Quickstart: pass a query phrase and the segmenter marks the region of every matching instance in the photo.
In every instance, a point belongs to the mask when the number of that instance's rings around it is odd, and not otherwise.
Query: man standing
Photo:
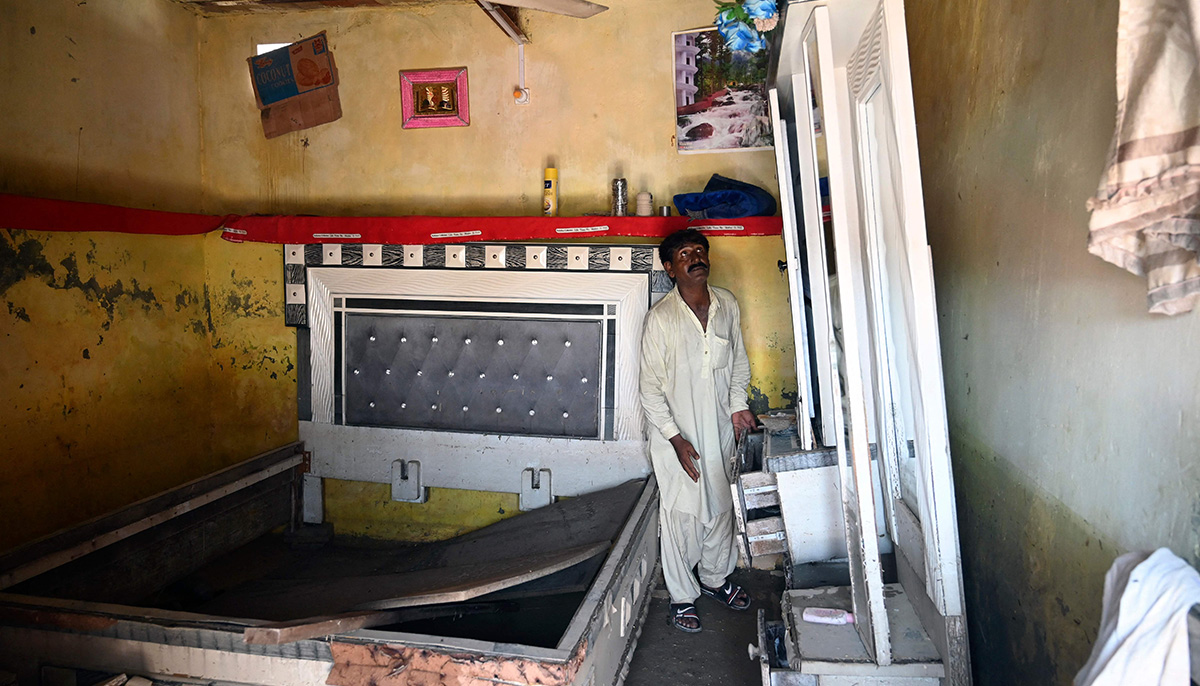
[[[736,451],[736,439],[755,426],[755,418],[748,408],[746,391],[751,373],[741,334],[739,305],[730,291],[709,286],[708,240],[697,229],[685,229],[669,235],[659,247],[659,257],[676,287],[650,309],[645,320],[641,351],[640,386],[641,403],[650,426],[650,456],[660,490],[661,557],[666,585],[671,597],[671,624],[684,632],[698,632],[702,628],[693,603],[702,591],[737,611],[749,608],[749,595],[727,579],[737,564],[728,460]]]

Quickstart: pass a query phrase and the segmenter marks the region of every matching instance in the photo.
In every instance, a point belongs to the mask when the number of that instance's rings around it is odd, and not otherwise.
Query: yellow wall
[[[0,429],[6,443],[5,475],[0,484],[0,550],[142,498],[294,438],[294,338],[278,319],[282,301],[277,249],[237,249],[214,236],[176,237],[89,233],[31,233],[0,229]],[[0,120],[0,192],[185,211],[200,210],[202,150],[196,52],[198,18],[170,2],[79,3],[69,0],[1,0],[0,72],[6,75],[6,108]]]
[[[566,215],[607,210],[611,177],[628,177],[632,192],[649,189],[661,205],[677,193],[700,189],[712,173],[721,173],[777,191],[772,151],[680,156],[673,148],[674,118],[671,31],[711,25],[713,5],[691,0],[615,0],[608,11],[585,21],[535,12],[522,12],[523,24],[533,43],[526,49],[527,84],[532,93],[532,105],[516,106],[510,94],[516,78],[516,48],[474,4],[446,4],[401,11],[367,9],[219,17],[200,21],[206,207],[209,211],[338,214],[533,215],[540,212],[542,169],[550,162],[560,169],[560,213]],[[733,289],[742,302],[757,408],[784,407],[793,401],[796,385],[786,283],[776,264],[784,256],[781,238],[714,238],[714,283]],[[257,44],[292,40],[325,30],[339,67],[342,120],[268,141],[263,138],[245,61]],[[384,486],[331,481],[326,494],[326,514],[342,532],[414,540],[450,535],[497,520],[516,507],[494,503],[512,496],[435,488],[427,505],[390,503]],[[456,66],[468,68],[471,122],[468,128],[405,130],[400,125],[399,70]],[[260,276],[274,279],[279,268],[276,260]]]
[[[0,0],[0,73],[6,74],[9,104],[0,123],[0,191],[179,211],[350,214],[537,214],[542,170],[550,161],[560,168],[562,214],[605,210],[612,176],[626,176],[633,191],[651,190],[662,205],[675,193],[699,189],[714,171],[776,189],[771,151],[681,156],[674,151],[670,31],[711,24],[712,6],[691,0],[608,2],[613,9],[587,21],[523,11],[532,105],[518,108],[510,99],[517,72],[515,47],[478,7],[466,2],[407,9],[338,10],[200,18],[166,0],[82,4],[69,0]],[[0,315],[3,337],[0,378],[6,391],[0,426],[12,442],[7,478],[0,483],[0,518],[18,523],[0,532],[0,550],[219,467],[295,437],[295,338],[283,324],[280,247],[228,244],[215,236],[179,238],[99,234],[35,234],[0,232]],[[788,405],[796,386],[784,279],[775,265],[783,255],[781,238],[715,238],[713,280],[741,297],[759,407]],[[270,141],[263,139],[245,62],[257,43],[291,40],[326,29],[341,73],[342,120]],[[385,503],[377,526],[340,504],[367,485],[332,486],[329,513],[356,532],[412,538],[444,535],[497,518],[507,496],[442,490],[425,510]],[[447,66],[469,67],[472,122],[469,128],[415,131],[400,128],[398,71]]]

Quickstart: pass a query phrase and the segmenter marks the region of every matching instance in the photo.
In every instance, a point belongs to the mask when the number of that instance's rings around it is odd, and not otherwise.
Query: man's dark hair
[[[703,247],[707,253],[709,247],[709,243],[706,237],[699,231],[693,228],[687,228],[675,232],[666,237],[659,246],[659,253],[660,261],[664,263],[670,262],[678,249],[687,244],[697,244]]]

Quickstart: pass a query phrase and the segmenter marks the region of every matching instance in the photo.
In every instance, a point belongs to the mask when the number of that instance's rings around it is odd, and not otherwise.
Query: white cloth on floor
[[[711,588],[720,587],[736,567],[738,559],[733,523],[732,511],[728,511],[704,524],[695,517],[676,510],[660,509],[660,542],[662,566],[665,583],[673,603],[693,603],[701,593],[693,567],[697,570],[700,582]]]
[[[1152,553],[1130,553],[1117,558],[1106,576],[1100,632],[1090,658],[1074,679],[1075,686],[1187,686],[1190,682],[1190,665],[1187,622],[1187,614],[1192,606],[1200,602],[1200,574],[1168,549],[1162,548]]]
[[[1190,311],[1200,295],[1200,124],[1200,0],[1120,0],[1116,70],[1117,118],[1108,161],[1096,196],[1090,200],[1089,252],[1148,280],[1148,301],[1150,312],[1171,315]]]
[[[740,327],[740,310],[732,292],[711,286],[707,330],[702,325],[675,288],[654,305],[646,316],[641,345],[640,398],[650,429],[649,451],[665,510],[679,510],[706,522],[732,510],[730,460],[736,449],[732,413],[748,409],[747,397],[750,369]],[[698,451],[700,480],[694,483],[681,466],[669,439],[679,434]]]

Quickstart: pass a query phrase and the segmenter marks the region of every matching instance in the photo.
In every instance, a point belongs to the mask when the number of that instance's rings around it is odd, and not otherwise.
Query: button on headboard
[[[344,319],[343,407],[345,424],[506,434],[601,438],[601,410],[605,383],[602,377],[605,319],[562,319],[365,313],[346,313]]]

